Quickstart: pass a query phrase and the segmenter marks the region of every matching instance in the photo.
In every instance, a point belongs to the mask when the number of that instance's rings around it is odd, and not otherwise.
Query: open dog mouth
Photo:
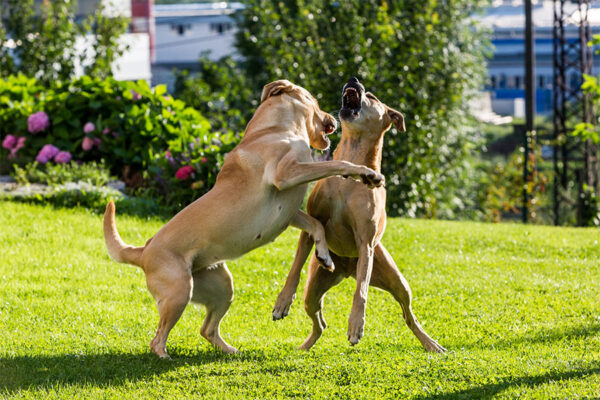
[[[361,106],[360,98],[358,91],[354,88],[350,87],[345,90],[342,101],[343,108],[348,108],[354,110],[359,110]]]
[[[340,117],[345,119],[352,120],[358,118],[361,108],[361,100],[360,93],[358,89],[353,87],[346,87],[343,94],[342,99],[342,108],[340,112]]]

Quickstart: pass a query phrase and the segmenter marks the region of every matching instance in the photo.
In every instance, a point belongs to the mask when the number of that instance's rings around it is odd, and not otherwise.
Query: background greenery
[[[0,19],[0,76],[3,77],[20,73],[37,78],[40,82],[48,86],[55,82],[68,80],[74,76],[77,64],[81,66],[84,73],[95,77],[104,78],[112,75],[111,63],[121,55],[128,48],[118,43],[119,37],[128,29],[130,19],[123,17],[107,17],[103,15],[104,5],[99,3],[98,8],[83,21],[76,21],[75,14],[77,0],[43,0],[38,15],[35,14],[34,0],[0,0],[0,15],[7,17]],[[75,45],[78,36],[87,36],[91,47],[81,54],[76,54]]]
[[[387,136],[384,152],[383,170],[388,182],[388,212],[398,215],[455,218],[479,214],[476,192],[477,181],[472,156],[480,148],[482,141],[475,124],[469,115],[467,103],[472,93],[481,87],[486,72],[484,59],[490,47],[488,34],[471,18],[487,1],[424,1],[416,8],[412,2],[397,0],[384,2],[355,0],[342,2],[286,0],[249,0],[244,2],[245,8],[236,15],[239,30],[236,39],[236,46],[242,57],[237,65],[230,58],[214,63],[204,58],[200,61],[200,72],[193,76],[180,74],[175,94],[191,105],[202,108],[205,115],[224,110],[239,109],[241,118],[227,116],[229,129],[240,132],[254,106],[263,84],[276,79],[286,78],[305,87],[316,96],[322,109],[336,115],[340,107],[341,88],[351,76],[356,76],[383,101],[406,114],[408,133],[400,134],[393,129]]]
[[[397,215],[438,217],[452,217],[465,206],[470,153],[475,149],[477,142],[473,122],[468,115],[467,105],[471,92],[481,87],[486,73],[484,57],[490,45],[488,36],[470,16],[488,2],[482,1],[422,1],[417,8],[412,1],[398,0],[384,2],[358,0],[334,2],[324,0],[307,2],[302,1],[248,0],[238,16],[239,29],[236,45],[243,58],[243,69],[261,83],[283,77],[303,85],[317,97],[322,109],[336,113],[340,106],[341,88],[351,76],[356,76],[385,103],[405,114],[407,133],[401,135],[393,130],[386,137],[383,159],[383,170],[388,182],[388,212]]]
[[[175,361],[162,363],[148,350],[158,319],[155,304],[145,286],[144,273],[135,267],[113,263],[107,257],[101,234],[101,217],[80,209],[72,210],[0,202],[0,387],[1,398],[276,398],[369,398],[450,399],[498,398],[531,399],[566,398],[596,398],[600,393],[600,299],[597,288],[600,282],[598,230],[463,222],[391,219],[383,240],[413,289],[415,313],[428,332],[449,350],[447,355],[427,355],[401,319],[401,309],[388,293],[370,290],[365,337],[357,347],[350,347],[345,336],[355,282],[350,278],[330,291],[325,300],[324,314],[329,326],[311,353],[296,351],[311,327],[298,300],[286,319],[273,323],[270,312],[292,261],[298,230],[288,230],[276,242],[229,263],[236,287],[235,300],[222,325],[223,337],[242,352],[230,357],[211,348],[198,332],[205,311],[190,304],[171,334],[168,348]],[[141,245],[163,225],[164,220],[123,217],[118,208],[118,227],[126,243]]]

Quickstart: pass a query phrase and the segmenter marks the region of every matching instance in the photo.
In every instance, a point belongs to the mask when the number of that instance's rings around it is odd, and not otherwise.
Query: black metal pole
[[[526,96],[526,126],[524,138],[524,162],[523,175],[524,179],[523,196],[523,204],[522,219],[524,223],[528,223],[528,218],[529,212],[528,208],[529,196],[528,189],[529,175],[529,152],[530,148],[529,139],[535,129],[534,125],[535,111],[535,77],[534,70],[535,66],[534,43],[534,36],[532,18],[532,0],[525,0],[525,86]]]

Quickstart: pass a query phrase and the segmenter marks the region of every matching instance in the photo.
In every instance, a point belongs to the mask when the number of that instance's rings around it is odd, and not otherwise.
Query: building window
[[[497,80],[496,76],[491,76],[490,81],[490,86],[493,90],[494,89],[497,87]]]
[[[515,76],[515,88],[520,89],[521,89],[521,77],[519,76]]]
[[[191,25],[189,24],[172,24],[171,27],[171,29],[177,32],[177,34],[181,36],[185,35],[186,31],[190,30],[191,29]]]
[[[232,24],[228,22],[221,22],[219,23],[212,23],[210,24],[210,28],[211,32],[221,34],[223,34],[228,31],[232,29]]]
[[[543,75],[539,75],[541,76],[538,76],[538,87],[543,89],[544,85],[545,80]]]
[[[511,76],[507,78],[507,87],[511,89],[515,88],[515,84],[514,77]]]
[[[499,78],[499,88],[503,89],[506,88],[507,83],[506,80],[506,76],[503,74],[501,74]]]

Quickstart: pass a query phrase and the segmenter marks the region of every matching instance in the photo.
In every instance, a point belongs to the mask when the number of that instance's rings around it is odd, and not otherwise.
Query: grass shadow
[[[545,374],[532,376],[510,377],[505,378],[501,382],[479,386],[454,392],[446,393],[434,394],[426,396],[416,397],[422,400],[447,399],[451,400],[460,399],[490,399],[511,387],[520,386],[526,386],[529,388],[534,388],[551,382],[564,381],[581,378],[587,376],[600,374],[600,366],[589,366],[584,368],[567,371],[557,372],[552,372]]]
[[[519,336],[511,338],[504,338],[486,343],[484,339],[480,339],[475,342],[467,343],[456,346],[456,348],[473,349],[481,349],[485,348],[496,349],[504,349],[513,347],[524,344],[530,345],[535,344],[551,343],[566,340],[578,339],[593,336],[600,333],[600,324],[588,324],[584,325],[579,325],[563,327],[547,328],[543,328],[533,332],[529,332]]]
[[[226,355],[214,349],[209,349],[189,354],[179,355],[177,349],[171,350],[172,360],[162,360],[150,353],[131,354],[113,353],[82,355],[37,355],[0,358],[0,398],[2,393],[13,394],[29,389],[48,389],[61,385],[78,385],[89,384],[100,387],[117,386],[133,381],[142,380],[156,375],[160,375],[187,365],[199,365],[215,363],[240,362],[260,362],[266,360],[266,355],[260,350],[250,350],[233,355]]]
[[[514,347],[518,345],[525,344],[531,345],[536,344],[550,343],[559,341],[576,339],[590,337],[600,333],[600,324],[587,324],[585,325],[580,325],[561,327],[544,328],[534,332],[526,333],[520,336],[511,339],[505,338],[489,343],[484,343],[480,340],[474,343],[465,344],[457,347],[469,349],[480,349],[485,348],[498,349],[502,349]]]

